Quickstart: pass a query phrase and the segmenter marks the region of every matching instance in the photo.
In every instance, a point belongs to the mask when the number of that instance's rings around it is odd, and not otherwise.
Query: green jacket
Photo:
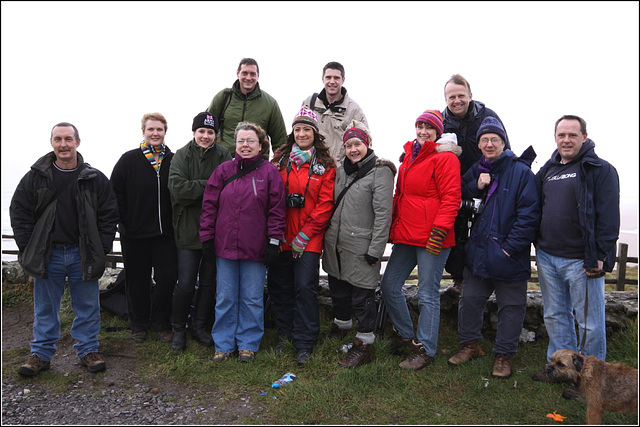
[[[284,121],[277,101],[266,92],[261,90],[258,82],[251,94],[245,95],[241,92],[238,79],[232,87],[223,90],[216,94],[207,110],[221,121],[221,129],[216,143],[226,147],[231,153],[235,152],[234,132],[238,123],[244,121],[251,122],[261,127],[269,137],[273,153],[281,145],[285,143],[287,135]],[[219,119],[222,113],[225,96],[230,90],[232,94],[227,107],[224,111],[223,119]]]
[[[10,210],[11,223],[19,250],[18,261],[26,272],[33,277],[45,279],[48,275],[48,266],[52,245],[53,228],[55,224],[57,201],[52,174],[52,163],[56,158],[53,151],[38,160],[20,182],[11,201]],[[78,245],[81,258],[82,278],[86,281],[98,280],[103,274],[106,264],[107,254],[111,251],[119,217],[116,198],[109,181],[104,174],[85,163],[81,154],[77,153],[78,167],[81,171],[78,177],[76,201],[78,212],[79,240]]]
[[[197,250],[202,248],[199,237],[200,219],[204,190],[208,179],[218,165],[232,158],[229,150],[216,143],[208,149],[198,146],[193,139],[175,153],[169,170],[168,187],[171,196],[172,208],[172,220],[177,248]]]

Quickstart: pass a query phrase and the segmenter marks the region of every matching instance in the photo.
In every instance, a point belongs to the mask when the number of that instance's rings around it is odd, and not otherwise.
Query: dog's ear
[[[584,358],[582,355],[578,354],[574,354],[572,358],[573,363],[575,367],[578,372],[581,372],[583,367],[584,362]]]

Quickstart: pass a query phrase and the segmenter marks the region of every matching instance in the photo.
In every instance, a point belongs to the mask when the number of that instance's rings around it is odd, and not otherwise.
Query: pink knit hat
[[[421,122],[431,125],[436,131],[438,137],[440,137],[444,131],[443,120],[441,112],[437,110],[426,110],[416,119],[416,123]]]

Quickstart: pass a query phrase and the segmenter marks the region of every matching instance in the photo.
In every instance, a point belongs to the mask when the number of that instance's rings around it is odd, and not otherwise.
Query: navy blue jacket
[[[620,219],[619,178],[616,170],[611,164],[597,156],[595,152],[595,144],[591,139],[587,138],[578,160],[580,164],[580,177],[578,184],[579,220],[585,249],[584,264],[584,269],[597,268],[597,261],[602,259],[604,271],[612,272],[616,258],[616,243],[619,237]],[[536,180],[540,194],[541,207],[545,206],[542,196],[542,182],[549,168],[560,161],[560,157],[556,149],[550,158],[536,175]]]
[[[498,185],[495,191],[485,203],[484,211],[475,220],[469,240],[465,247],[466,251],[466,265],[475,276],[506,281],[528,280],[531,273],[530,257],[531,245],[535,238],[540,219],[540,209],[539,198],[534,175],[530,168],[533,158],[525,155],[518,159],[510,149],[505,149],[501,156],[494,162],[490,173],[493,181],[497,179]],[[476,162],[462,178],[462,199],[483,198],[483,192],[477,188],[477,181],[480,173],[478,169],[479,162]],[[524,153],[533,153],[531,148]],[[511,255],[506,255],[503,249]]]
[[[443,113],[444,133],[456,133],[458,145],[462,148],[462,153],[459,157],[461,165],[461,175],[464,175],[469,168],[476,162],[479,161],[482,155],[477,143],[477,132],[484,119],[489,116],[494,117],[502,124],[501,120],[495,112],[487,107],[481,102],[472,100],[469,104],[469,108],[467,113],[464,118],[460,119],[455,115],[446,107]],[[507,133],[505,127],[505,134],[506,138],[505,145],[505,149],[511,149]]]

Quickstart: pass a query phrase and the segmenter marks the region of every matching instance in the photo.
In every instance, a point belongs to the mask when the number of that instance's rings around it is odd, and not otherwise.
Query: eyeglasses
[[[247,144],[252,145],[258,142],[258,140],[249,138],[251,139],[245,139],[247,140],[240,139],[236,141],[236,144],[241,145],[242,145],[246,142]]]
[[[484,146],[486,145],[490,142],[494,145],[496,145],[500,143],[501,141],[501,139],[497,137],[492,137],[491,139],[487,138],[481,138],[479,142],[481,143],[479,144]]]

